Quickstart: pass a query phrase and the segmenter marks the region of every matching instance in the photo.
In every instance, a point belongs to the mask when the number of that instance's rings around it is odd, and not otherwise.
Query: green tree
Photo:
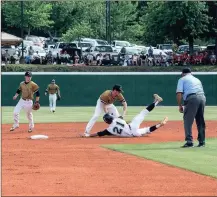
[[[71,42],[75,40],[76,39],[84,37],[89,37],[93,36],[93,31],[89,24],[84,22],[80,23],[78,23],[78,24],[72,27],[68,30],[67,31],[66,33],[62,35],[62,40],[69,42]]]
[[[146,41],[151,38],[152,41],[158,38],[163,41],[167,39],[170,39],[179,44],[178,41],[182,39],[188,39],[191,54],[193,51],[193,45],[194,39],[200,37],[204,32],[208,32],[208,28],[209,18],[208,13],[207,15],[208,10],[205,2],[182,1],[178,1],[174,2],[166,1],[168,2],[152,2],[148,3],[147,13],[144,18],[145,26]]]
[[[53,6],[49,3],[36,0],[34,1],[24,1],[24,21],[23,19],[25,31],[26,30],[30,35],[31,30],[34,29],[42,29],[49,26],[54,23],[53,22],[50,18],[51,11]],[[19,2],[4,2],[2,6],[2,10],[5,18],[5,20],[8,26],[15,26],[19,28],[21,28],[21,3]]]

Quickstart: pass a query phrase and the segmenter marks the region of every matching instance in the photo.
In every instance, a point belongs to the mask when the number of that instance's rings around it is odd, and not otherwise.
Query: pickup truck
[[[54,47],[50,48],[52,49],[52,54],[54,58],[56,58],[58,53],[60,56],[63,52],[62,51],[63,48],[77,48],[77,45],[74,43],[59,42],[57,42]]]
[[[94,46],[87,49],[85,51],[83,54],[83,56],[92,55],[94,60],[96,60],[97,55],[101,54],[100,53],[104,56],[105,54],[109,54],[111,58],[114,55],[118,55],[118,52],[115,52],[113,48],[109,45],[97,45],[99,46]]]

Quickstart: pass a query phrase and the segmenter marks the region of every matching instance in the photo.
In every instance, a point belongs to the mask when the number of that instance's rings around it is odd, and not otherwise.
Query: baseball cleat
[[[158,102],[162,102],[163,101],[162,97],[161,97],[157,94],[152,95],[154,96],[155,102],[158,101]]]
[[[90,134],[85,132],[83,136],[84,137],[90,137]]]
[[[10,131],[14,131],[16,129],[20,127],[12,127],[11,126]]]
[[[166,117],[161,121],[160,125],[161,123],[162,126],[166,124],[168,120],[168,117]]]
[[[29,128],[28,133],[30,133],[34,130],[30,129]]]

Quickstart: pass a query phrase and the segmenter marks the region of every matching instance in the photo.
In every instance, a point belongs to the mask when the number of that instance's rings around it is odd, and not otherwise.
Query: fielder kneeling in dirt
[[[168,119],[166,116],[160,123],[150,127],[141,128],[140,130],[140,125],[143,121],[150,111],[152,111],[157,104],[163,101],[161,97],[156,94],[154,94],[154,102],[147,107],[147,108],[143,110],[135,117],[134,118],[131,123],[127,124],[126,121],[121,118],[123,117],[115,118],[109,114],[108,113],[103,116],[103,120],[108,124],[110,125],[108,128],[103,131],[98,132],[93,134],[90,134],[90,137],[95,137],[100,136],[98,137],[109,135],[113,135],[121,137],[140,137],[145,135],[146,134],[150,133],[163,126],[167,123]]]

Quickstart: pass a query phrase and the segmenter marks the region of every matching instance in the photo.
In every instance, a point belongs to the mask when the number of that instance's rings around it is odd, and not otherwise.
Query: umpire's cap
[[[25,76],[32,77],[32,73],[29,71],[28,70],[25,74]]]
[[[113,90],[117,90],[119,92],[125,92],[122,90],[122,86],[118,84],[117,84],[113,86]]]
[[[189,68],[185,68],[182,70],[182,74],[184,74],[191,73],[191,69]]]
[[[114,118],[112,118],[114,117],[107,113],[103,116],[103,120],[108,124],[111,124]]]

